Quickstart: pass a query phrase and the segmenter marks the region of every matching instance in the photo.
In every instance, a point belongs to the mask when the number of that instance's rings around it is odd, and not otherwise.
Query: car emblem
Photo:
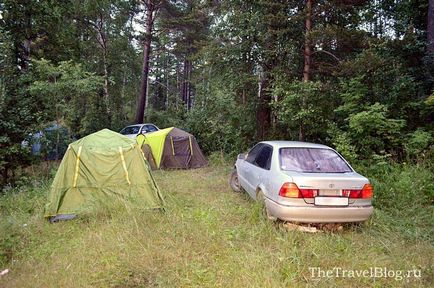
[[[334,188],[336,186],[333,184],[329,184],[329,188]]]

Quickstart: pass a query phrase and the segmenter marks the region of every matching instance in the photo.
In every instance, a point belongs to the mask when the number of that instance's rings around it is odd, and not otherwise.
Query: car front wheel
[[[229,180],[229,184],[231,188],[234,192],[241,192],[241,188],[242,189],[240,185],[238,176],[237,171],[236,169],[233,169],[230,175]]]

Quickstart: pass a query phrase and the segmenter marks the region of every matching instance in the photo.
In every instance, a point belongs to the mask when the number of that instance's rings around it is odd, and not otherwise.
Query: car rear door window
[[[150,132],[149,131],[148,125],[144,125],[141,130],[141,132],[142,134]]]
[[[272,152],[273,151],[272,147],[265,145],[262,149],[258,154],[255,160],[255,164],[259,167],[268,170],[270,169],[271,160]]]
[[[148,132],[153,132],[157,131],[157,128],[156,127],[152,125],[148,125]]]
[[[265,145],[261,144],[258,144],[252,148],[248,153],[246,160],[248,162],[252,164],[256,164],[255,163],[256,158],[260,151],[263,147]]]

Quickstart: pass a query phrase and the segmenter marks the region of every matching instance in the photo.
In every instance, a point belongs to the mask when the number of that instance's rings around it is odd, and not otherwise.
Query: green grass
[[[157,182],[164,193],[168,209],[164,212],[153,211],[121,210],[52,225],[42,219],[45,193],[49,187],[49,181],[37,182],[31,187],[10,191],[0,198],[0,270],[8,268],[12,271],[0,279],[0,287],[332,287],[336,286],[357,287],[432,287],[434,283],[433,261],[434,257],[433,232],[432,204],[418,203],[419,210],[424,207],[427,211],[413,211],[411,215],[392,205],[376,211],[373,217],[366,224],[346,226],[343,232],[309,234],[287,230],[280,224],[269,223],[261,216],[260,207],[243,194],[237,194],[230,191],[227,184],[227,175],[231,168],[225,164],[202,169],[183,171],[158,171],[154,173]],[[320,267],[325,270],[340,266],[344,269],[368,269],[372,267],[386,267],[390,270],[403,270],[420,269],[422,277],[400,280],[389,278],[316,278],[312,278],[308,267]],[[391,188],[384,183],[401,179],[398,174],[406,171],[400,169],[374,175],[379,195]],[[428,177],[421,172],[411,172],[411,177]],[[381,204],[385,196],[380,196],[376,201]],[[395,219],[396,215],[413,219]],[[397,183],[393,189],[400,189]],[[422,183],[426,180],[416,180]]]

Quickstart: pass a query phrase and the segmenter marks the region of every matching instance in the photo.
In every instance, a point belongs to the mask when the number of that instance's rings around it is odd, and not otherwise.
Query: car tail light
[[[279,196],[290,198],[300,198],[301,194],[299,189],[295,183],[289,183],[287,182],[283,184],[279,191]]]
[[[372,198],[373,196],[373,187],[372,185],[368,183],[369,184],[365,184],[361,192],[361,198],[365,199],[369,198]]]
[[[316,189],[299,189],[297,185],[294,183],[288,183],[288,182],[283,184],[279,192],[279,196],[290,198],[313,198],[318,195],[318,190]]]
[[[300,189],[301,194],[303,198],[313,198],[317,196],[318,194],[318,190],[316,189]]]
[[[351,198],[361,198],[360,195],[362,190],[343,190],[343,196]]]
[[[372,185],[368,183],[367,185],[366,183],[362,189],[363,190],[343,190],[343,195],[348,197],[351,198],[368,199],[373,197],[373,189]]]

